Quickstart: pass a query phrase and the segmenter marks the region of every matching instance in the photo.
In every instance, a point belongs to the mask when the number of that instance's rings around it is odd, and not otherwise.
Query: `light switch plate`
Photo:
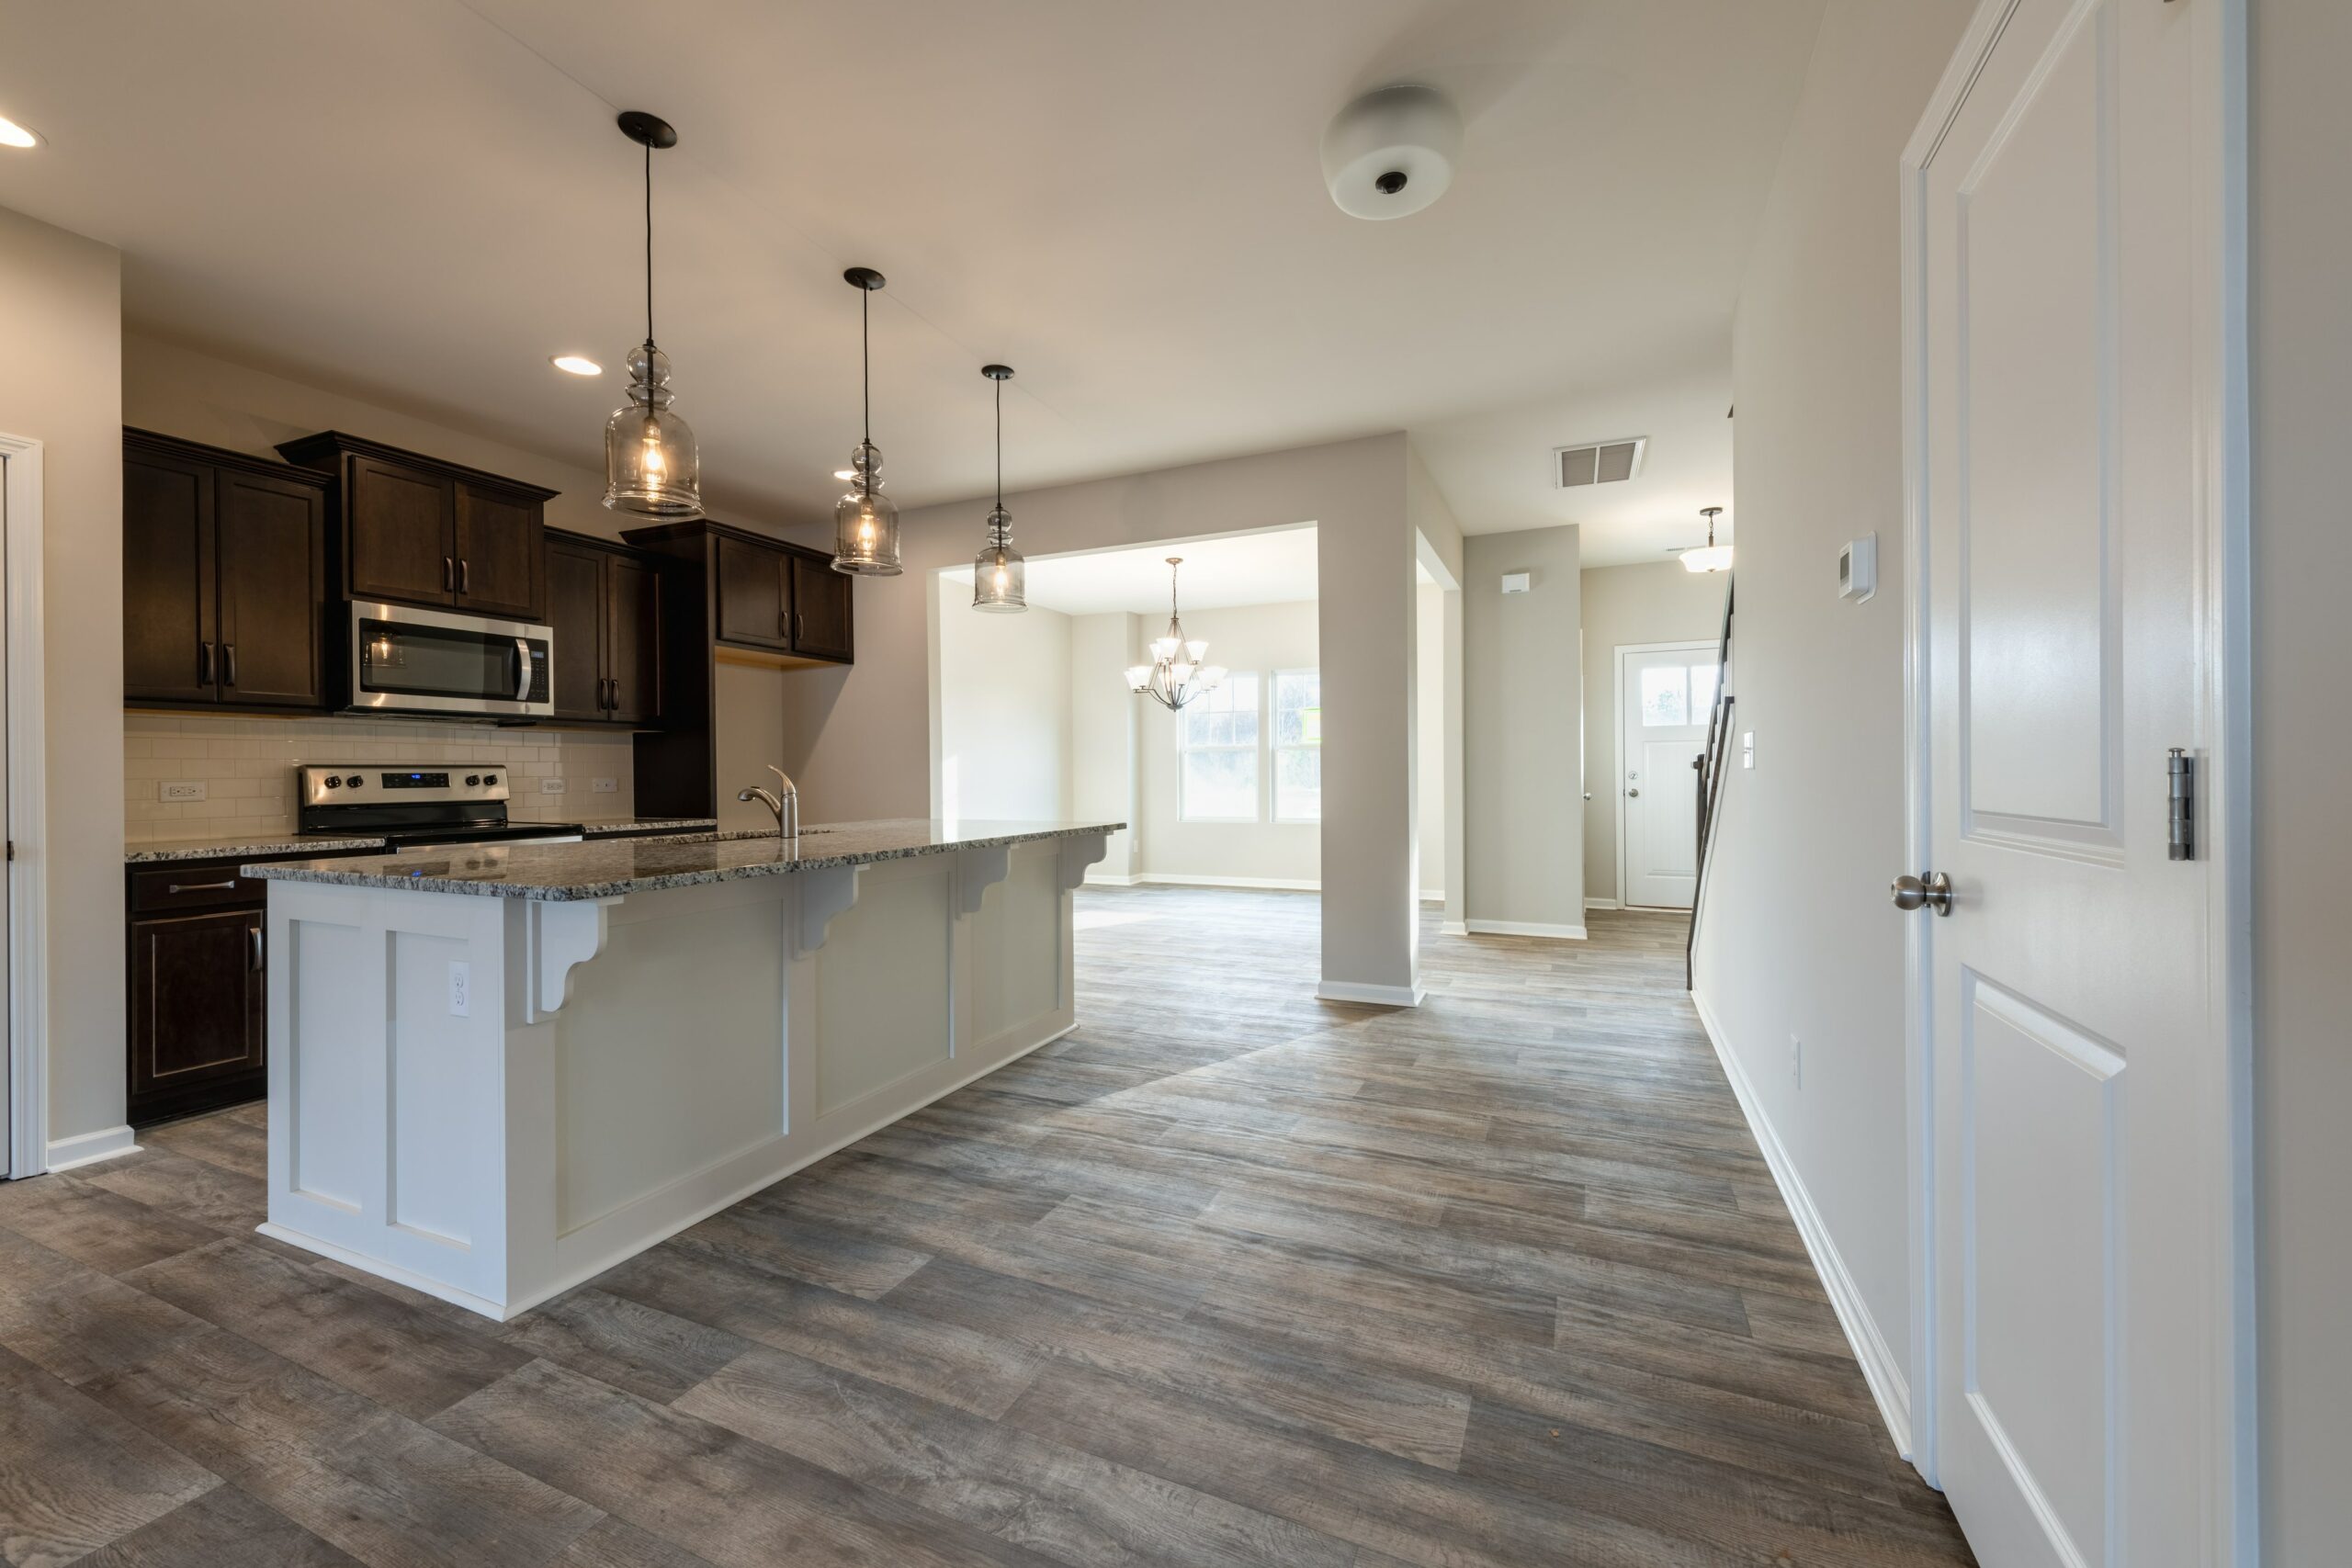
[[[547,795],[560,795],[566,793],[568,787],[567,781],[561,777],[544,777],[539,782],[539,793]]]
[[[616,780],[612,778],[595,778],[592,784],[593,792],[598,794],[616,794],[617,789]]]
[[[160,799],[166,802],[191,802],[203,801],[208,798],[209,787],[204,781],[166,781],[160,784]]]
[[[1755,746],[1753,731],[1742,733],[1742,766],[1746,769],[1753,769],[1755,762]]]

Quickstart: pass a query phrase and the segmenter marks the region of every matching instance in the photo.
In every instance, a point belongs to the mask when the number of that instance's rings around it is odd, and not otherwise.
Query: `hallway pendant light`
[[[642,344],[629,353],[625,362],[630,377],[627,403],[609,417],[605,436],[608,487],[602,504],[616,511],[667,521],[688,521],[704,516],[699,492],[699,466],[695,438],[689,425],[671,410],[670,362],[654,342],[652,317],[652,223],[650,166],[652,151],[673,147],[678,138],[673,127],[656,116],[628,110],[617,117],[620,130],[645,149],[646,336]]]
[[[1170,618],[1166,632],[1150,645],[1154,663],[1131,667],[1125,672],[1132,693],[1147,695],[1173,711],[1221,685],[1227,673],[1224,667],[1205,664],[1206,641],[1186,639],[1177,610],[1176,573],[1182,558],[1167,558],[1171,570]]]
[[[1702,514],[1708,519],[1708,544],[1703,547],[1685,550],[1679,558],[1687,570],[1693,573],[1704,573],[1728,570],[1732,565],[1733,548],[1728,545],[1717,546],[1714,541],[1714,520],[1724,509],[1720,507],[1702,508]]]
[[[984,365],[981,373],[995,383],[996,457],[996,502],[987,520],[988,540],[976,560],[973,605],[976,610],[1001,613],[1025,611],[1025,562],[1011,546],[1010,517],[1002,503],[1002,444],[1001,388],[1013,373],[1012,367],[1000,364]]]
[[[885,287],[884,276],[870,267],[855,266],[845,270],[843,279],[860,291],[863,436],[853,454],[849,477],[850,488],[835,504],[836,547],[831,565],[835,571],[858,575],[895,576],[901,573],[899,514],[895,504],[881,493],[881,456],[870,439],[870,295]]]

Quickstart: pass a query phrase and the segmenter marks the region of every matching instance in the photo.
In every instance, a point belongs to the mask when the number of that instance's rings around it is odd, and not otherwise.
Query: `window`
[[[1321,814],[1320,751],[1322,728],[1318,670],[1277,671],[1273,680],[1273,737],[1274,820],[1306,822],[1319,821]]]
[[[1254,672],[1229,672],[1221,686],[1193,700],[1178,714],[1180,761],[1180,812],[1183,820],[1257,821],[1260,816],[1258,767],[1261,727],[1260,679]]]
[[[1708,724],[1715,700],[1718,660],[1710,659],[1702,663],[1645,667],[1640,673],[1640,721],[1645,728]]]

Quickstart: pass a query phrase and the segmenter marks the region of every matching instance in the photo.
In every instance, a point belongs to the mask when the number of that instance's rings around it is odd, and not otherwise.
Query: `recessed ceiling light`
[[[22,149],[30,149],[40,144],[40,139],[33,130],[4,117],[0,117],[0,146]]]
[[[602,367],[596,362],[582,355],[567,354],[551,356],[550,362],[556,368],[572,375],[583,377],[594,377],[602,374]]]

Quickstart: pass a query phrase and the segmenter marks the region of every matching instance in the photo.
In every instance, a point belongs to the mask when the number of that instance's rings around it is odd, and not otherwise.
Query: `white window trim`
[[[1252,744],[1192,745],[1186,741],[1186,716],[1181,711],[1174,714],[1178,818],[1179,823],[1210,825],[1254,825],[1267,820],[1272,784],[1268,773],[1266,749],[1270,732],[1266,714],[1272,682],[1258,671],[1228,671],[1227,683],[1238,677],[1249,677],[1257,690],[1257,735]],[[1253,756],[1254,812],[1248,816],[1219,816],[1193,815],[1189,808],[1185,782],[1184,758],[1191,752],[1248,752]]]
[[[1314,816],[1284,816],[1280,809],[1280,754],[1287,750],[1313,750],[1320,753],[1323,748],[1319,740],[1314,744],[1283,745],[1275,739],[1277,713],[1275,693],[1284,675],[1314,675],[1319,680],[1319,666],[1274,670],[1265,684],[1267,721],[1263,728],[1268,750],[1264,793],[1266,798],[1268,819],[1277,824],[1313,826],[1322,821],[1319,807]]]

